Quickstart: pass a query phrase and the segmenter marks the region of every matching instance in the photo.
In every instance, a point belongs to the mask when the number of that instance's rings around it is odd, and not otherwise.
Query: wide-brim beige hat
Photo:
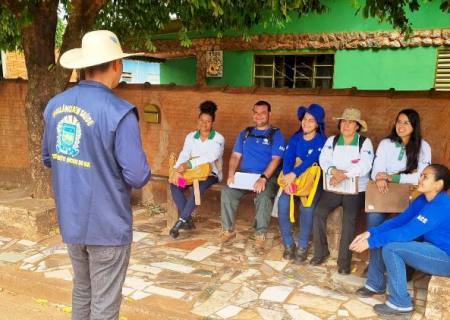
[[[61,66],[68,69],[81,69],[124,58],[132,56],[142,55],[145,53],[124,53],[117,37],[113,32],[106,30],[98,30],[96,31],[88,32],[83,36],[81,48],[77,48],[69,50],[62,54],[60,61]]]
[[[359,123],[361,127],[361,132],[365,132],[369,129],[368,128],[366,121],[362,120],[361,117],[361,113],[359,109],[350,107],[349,108],[345,108],[341,116],[339,117],[334,117],[334,120],[348,120],[355,121]]]

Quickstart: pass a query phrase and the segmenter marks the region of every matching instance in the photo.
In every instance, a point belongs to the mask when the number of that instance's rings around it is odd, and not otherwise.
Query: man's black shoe
[[[195,225],[193,221],[192,217],[190,217],[184,220],[185,222],[181,225],[180,230],[189,230],[196,229]]]
[[[410,319],[410,318],[412,314],[412,309],[407,311],[403,311],[391,308],[386,304],[376,304],[373,308],[375,312],[378,315],[384,318],[385,317],[388,319]]]
[[[295,263],[300,264],[306,261],[307,257],[307,249],[299,248],[298,248],[296,252],[295,259]]]
[[[179,218],[174,225],[170,230],[169,233],[172,238],[176,239],[179,235],[179,231],[182,227],[182,226],[186,224],[186,223],[183,219]]]
[[[328,253],[327,255],[320,257],[315,257],[315,256],[310,260],[310,264],[314,266],[318,266],[325,262],[328,259],[329,255]]]
[[[295,253],[296,247],[294,243],[293,245],[289,246],[285,246],[284,249],[283,255],[283,259],[287,260],[291,260],[295,258]]]
[[[358,296],[364,298],[368,298],[378,294],[384,294],[384,290],[383,292],[376,292],[369,289],[365,287],[361,287],[354,293]]]

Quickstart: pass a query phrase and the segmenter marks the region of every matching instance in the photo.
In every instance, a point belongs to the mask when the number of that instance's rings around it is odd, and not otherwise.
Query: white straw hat
[[[71,69],[80,69],[89,67],[112,61],[130,56],[143,55],[143,53],[124,53],[117,37],[113,32],[106,30],[99,30],[95,31],[89,32],[83,36],[81,48],[77,48],[66,51],[60,58],[60,63],[64,68]]]

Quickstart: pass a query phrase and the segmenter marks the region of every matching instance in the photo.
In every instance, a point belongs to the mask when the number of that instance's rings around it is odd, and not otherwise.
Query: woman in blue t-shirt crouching
[[[375,272],[370,273],[365,286],[357,290],[356,294],[362,297],[369,297],[376,294],[384,293],[387,287],[389,295],[385,304],[374,305],[374,310],[379,315],[384,316],[409,315],[413,309],[411,297],[408,293],[405,269],[407,265],[429,274],[441,276],[450,276],[450,197],[447,192],[450,186],[450,172],[448,168],[439,164],[432,164],[425,168],[419,179],[418,190],[423,193],[401,214],[376,227],[372,228],[356,237],[350,246],[351,251],[362,252],[369,248],[382,248],[383,263],[379,265]]]

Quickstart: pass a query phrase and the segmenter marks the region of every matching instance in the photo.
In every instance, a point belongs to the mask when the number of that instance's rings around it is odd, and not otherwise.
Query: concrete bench
[[[203,215],[209,215],[212,213],[216,213],[220,214],[220,192],[226,184],[223,181],[208,188],[203,197],[201,206],[197,207],[194,212],[194,215],[202,216]],[[331,257],[336,258],[338,253],[341,231],[342,211],[342,207],[338,207],[329,215],[327,223],[327,236]],[[178,214],[176,206],[172,198],[168,180],[167,182],[168,177],[165,177],[167,197],[167,211],[166,215],[167,219],[166,231],[168,231],[175,223],[178,218]],[[245,211],[253,212],[253,202],[251,197],[245,197],[240,205],[239,209]],[[157,178],[161,181],[161,177]]]
[[[432,276],[429,282],[428,286],[428,290],[426,300],[425,319],[429,320],[433,320],[450,319],[450,277],[444,277]]]
[[[204,211],[213,211],[212,207],[217,210],[216,206],[220,209],[220,192],[225,185],[224,183],[218,183],[220,184],[215,184],[206,190],[205,194],[202,198],[202,204],[197,208],[195,210],[197,214]],[[166,230],[168,232],[178,219],[178,212],[175,204],[172,198],[170,189],[170,185],[168,182],[168,177],[166,177],[167,187],[166,186],[167,198],[167,211],[166,215],[167,219]]]

